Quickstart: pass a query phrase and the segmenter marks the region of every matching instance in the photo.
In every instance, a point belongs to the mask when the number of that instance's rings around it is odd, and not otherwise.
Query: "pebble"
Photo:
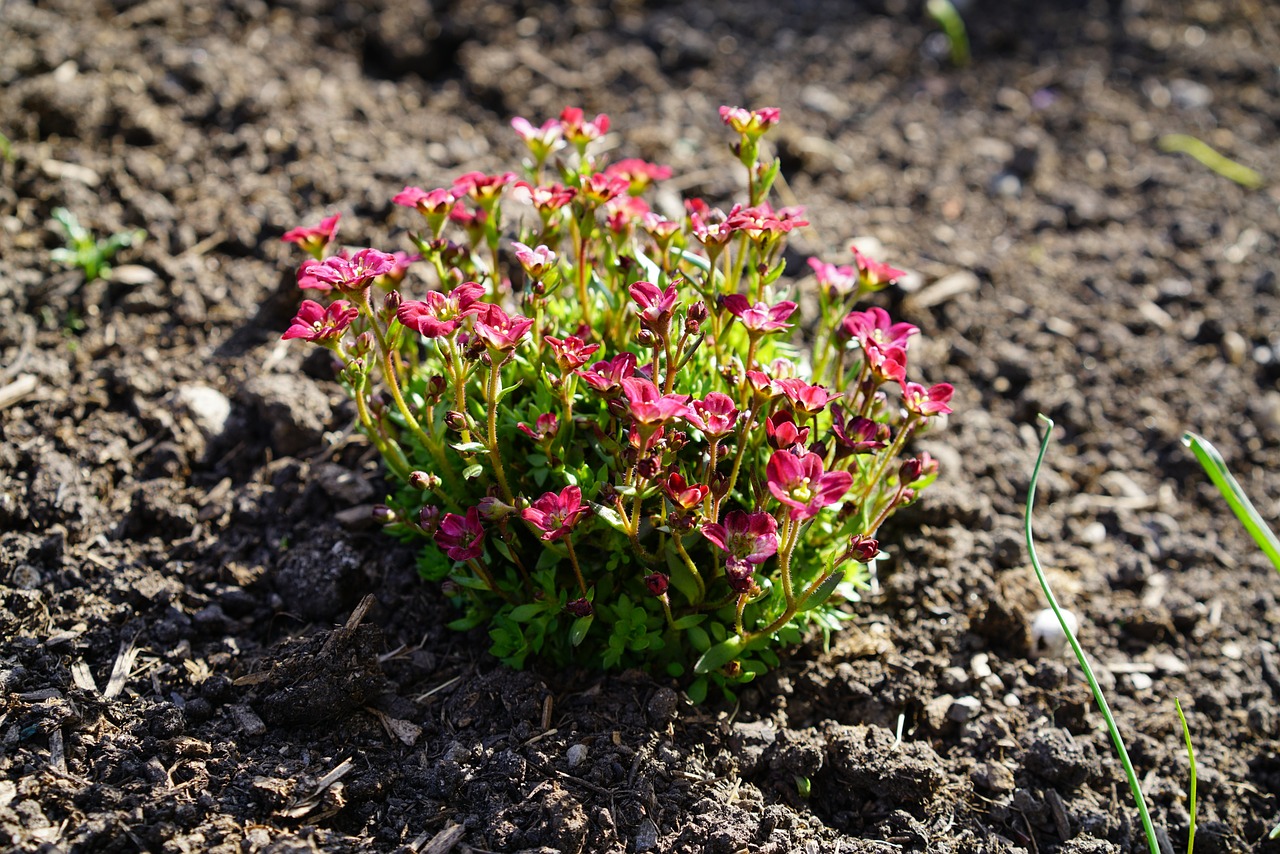
[[[947,715],[950,720],[962,723],[972,719],[980,713],[982,704],[978,698],[971,696],[965,696],[955,699],[949,709]]]
[[[634,840],[635,852],[642,852],[654,849],[658,843],[658,830],[654,822],[650,819],[646,818],[640,824],[635,835]]]
[[[1145,691],[1152,688],[1154,681],[1150,676],[1144,673],[1133,673],[1129,675],[1129,679],[1132,686],[1136,691]]]
[[[978,653],[973,656],[970,663],[970,671],[975,679],[984,680],[989,676],[994,675],[989,663],[989,655],[985,653]]]
[[[1243,651],[1239,644],[1229,641],[1222,645],[1221,652],[1223,656],[1231,660],[1240,660],[1243,656]]]
[[[1003,702],[1006,707],[1013,708],[1020,706],[1021,702],[1019,698],[1012,693],[1004,695]]]
[[[1067,639],[1057,618],[1052,609],[1043,609],[1037,613],[1033,619],[1031,628],[1032,652],[1034,656],[1058,656],[1068,646]],[[1073,635],[1078,634],[1079,622],[1077,618],[1071,611],[1062,610],[1063,617]]]
[[[1085,544],[1094,546],[1099,545],[1105,542],[1107,538],[1107,531],[1105,526],[1100,522],[1095,521],[1085,526],[1080,533],[1080,540]]]
[[[585,744],[578,743],[569,747],[566,753],[566,758],[569,768],[575,768],[580,765],[586,760],[588,753],[588,749]]]
[[[207,385],[194,383],[181,385],[172,394],[172,405],[185,411],[207,439],[222,435],[232,411],[231,401],[219,391]]]

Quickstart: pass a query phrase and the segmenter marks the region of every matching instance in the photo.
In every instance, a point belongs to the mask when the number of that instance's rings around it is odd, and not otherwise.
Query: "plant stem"
[[[572,542],[571,536],[567,535],[564,538],[569,558],[579,586],[584,598],[588,596],[588,589],[583,577],[577,557]]]
[[[705,582],[703,581],[699,572],[683,546],[681,537],[673,532],[672,538],[678,553],[682,558],[694,579],[698,589],[698,597],[696,602],[690,603],[695,605],[702,601],[705,596],[706,591]]]
[[[507,484],[497,437],[497,397],[500,375],[500,355],[491,353],[491,365],[486,391],[487,407],[488,449],[491,464],[503,498],[509,504],[515,505],[514,498]]]

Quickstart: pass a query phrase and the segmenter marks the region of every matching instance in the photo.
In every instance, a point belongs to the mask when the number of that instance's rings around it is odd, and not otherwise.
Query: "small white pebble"
[[[1085,526],[1080,535],[1081,542],[1091,545],[1099,545],[1106,541],[1107,537],[1107,531],[1105,526],[1100,522],[1095,521]]]
[[[989,676],[993,673],[989,663],[989,655],[985,653],[977,653],[972,658],[970,664],[970,671],[975,679],[982,680]]]
[[[1233,660],[1240,660],[1243,656],[1243,651],[1239,644],[1235,642],[1229,641],[1222,645],[1221,650],[1222,655],[1227,658]]]
[[[1153,679],[1147,674],[1138,672],[1129,674],[1129,679],[1135,691],[1145,691],[1150,689],[1154,683]]]
[[[1020,700],[1014,693],[1009,693],[1004,696],[1003,701],[1006,707],[1014,708],[1020,706]]]
[[[1031,626],[1032,656],[1059,656],[1067,646],[1067,639],[1057,618],[1052,609],[1043,609],[1035,615]],[[1078,634],[1079,621],[1071,611],[1062,610],[1063,617],[1073,636]]]
[[[578,743],[569,747],[566,753],[566,759],[569,767],[574,768],[581,764],[587,757],[588,753],[588,749],[585,744]]]

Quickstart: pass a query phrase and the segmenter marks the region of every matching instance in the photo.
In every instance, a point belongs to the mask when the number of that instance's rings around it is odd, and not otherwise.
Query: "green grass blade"
[[[962,18],[951,0],[926,0],[926,12],[942,29],[949,43],[951,63],[957,67],[965,67],[970,61],[970,51],[966,28]]]
[[[1182,438],[1183,444],[1190,448],[1237,517],[1280,574],[1280,542],[1249,499],[1238,482],[1229,471],[1221,455],[1209,441],[1194,433],[1186,432]]]
[[[1194,750],[1187,722],[1179,700],[1175,697],[1175,706],[1181,725],[1189,761],[1189,784],[1188,807],[1190,819],[1188,835],[1187,854],[1193,854],[1196,827],[1197,805],[1197,774]]]
[[[1162,151],[1187,154],[1217,174],[1230,180],[1248,189],[1258,189],[1265,185],[1265,180],[1261,174],[1223,155],[1199,139],[1185,134],[1168,134],[1160,138],[1159,146]]]
[[[1083,671],[1094,697],[1096,704],[1103,716],[1114,746],[1120,759],[1133,797],[1137,805],[1151,854],[1160,854],[1160,849],[1138,779],[1104,694],[1078,641],[1068,625],[1040,564],[1035,548],[1032,526],[1032,514],[1039,475],[1052,437],[1054,421],[1040,413],[1039,417],[1047,426],[1028,488],[1024,521],[1024,530],[1029,557],[1041,587]]]

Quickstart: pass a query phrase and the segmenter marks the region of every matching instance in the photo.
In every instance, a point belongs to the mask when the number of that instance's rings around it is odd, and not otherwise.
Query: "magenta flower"
[[[392,200],[396,205],[414,208],[428,216],[442,216],[448,213],[456,202],[458,197],[451,189],[441,188],[425,191],[419,187],[406,186],[402,191],[394,196]]]
[[[539,245],[535,248],[531,248],[525,244],[517,241],[512,241],[512,246],[517,259],[527,274],[535,279],[539,279],[549,270],[555,267],[557,257],[555,252],[545,245]]]
[[[843,331],[856,340],[865,351],[870,344],[883,350],[891,347],[908,348],[910,338],[919,332],[916,326],[905,322],[893,323],[888,312],[879,307],[874,306],[862,311],[851,311],[842,321]]]
[[[357,293],[369,287],[376,278],[392,271],[396,266],[395,256],[373,249],[362,249],[349,258],[334,256],[321,261],[311,260],[304,263],[298,273],[299,287],[308,287],[325,291],[336,289],[345,293]]]
[[[407,273],[410,266],[421,259],[422,255],[410,255],[402,250],[391,253],[394,263],[393,267],[383,276],[387,279],[383,283],[397,285],[402,282]]]
[[[475,202],[483,207],[487,206],[500,195],[505,187],[513,182],[517,176],[510,172],[492,175],[477,171],[473,171],[460,176],[453,181],[454,193],[462,193],[470,195]]]
[[[649,206],[642,198],[623,194],[615,197],[605,204],[604,209],[606,221],[606,227],[616,234],[624,235],[632,224],[638,221],[651,212]]]
[[[582,518],[591,512],[589,505],[583,504],[580,488],[574,484],[565,487],[558,495],[554,492],[547,492],[522,511],[522,517],[540,531],[540,539],[549,542],[562,538],[574,528]]]
[[[400,323],[429,339],[451,335],[457,328],[462,318],[480,311],[479,299],[485,294],[484,286],[474,282],[466,282],[454,288],[448,295],[437,292],[428,292],[424,301],[403,301],[395,313]]]
[[[846,420],[843,408],[836,404],[832,408],[833,417],[832,430],[839,449],[843,452],[841,455],[869,453],[886,447],[888,435],[888,427],[867,418],[852,414]]]
[[[605,169],[605,174],[612,177],[619,177],[627,181],[629,185],[629,192],[634,195],[641,193],[654,181],[664,180],[671,177],[673,171],[670,167],[651,163],[640,158],[627,158],[611,164]]]
[[[751,334],[768,333],[790,328],[790,324],[785,322],[796,309],[797,303],[790,301],[784,301],[772,306],[762,302],[751,304],[747,298],[740,294],[730,294],[721,299],[722,306],[740,320]]]
[[[536,186],[524,181],[514,184],[511,193],[511,197],[521,203],[533,206],[543,215],[548,215],[568,205],[575,197],[574,191],[559,184]]]
[[[500,306],[484,303],[476,314],[473,329],[475,333],[492,350],[502,352],[513,350],[528,333],[534,321],[530,318],[519,315],[508,315]]]
[[[780,121],[780,108],[763,108],[753,111],[737,106],[721,106],[718,111],[723,122],[737,132],[756,140]]]
[[[766,436],[769,445],[775,449],[782,450],[790,449],[798,444],[802,445],[808,441],[810,431],[809,427],[801,428],[797,427],[790,412],[779,412],[767,417],[765,422]]]
[[[282,339],[302,338],[317,343],[338,339],[358,316],[359,312],[357,308],[342,300],[336,300],[326,308],[311,300],[303,300],[296,315],[287,331],[282,335]]]
[[[540,442],[555,435],[558,430],[559,422],[557,415],[553,413],[545,413],[536,418],[535,427],[531,428],[523,422],[517,423],[517,428],[523,433],[536,441]]]
[[[734,430],[739,415],[739,411],[730,396],[717,392],[711,392],[701,401],[694,401],[688,406],[684,417],[687,422],[702,431],[707,438],[712,440],[722,438]]]
[[[909,412],[926,417],[942,414],[948,414],[953,411],[948,405],[953,395],[954,389],[952,385],[947,383],[936,384],[927,389],[922,385],[912,382],[905,382],[903,386],[903,403]]]
[[[820,287],[830,296],[844,296],[856,291],[859,281],[859,277],[853,266],[836,266],[811,257],[808,262],[814,273]]]
[[[718,209],[711,209],[700,198],[686,201],[692,235],[709,250],[722,249],[733,236],[735,229],[726,219],[725,213]]]
[[[479,557],[483,552],[484,530],[480,520],[478,507],[472,507],[467,510],[465,518],[453,513],[448,513],[440,521],[434,537],[436,545],[444,551],[449,558],[455,561],[466,561]]]
[[[310,227],[297,227],[286,232],[280,239],[284,242],[295,243],[318,259],[325,249],[333,240],[336,235],[341,214],[336,213],[322,220],[319,225]]]
[[[638,377],[631,377],[621,381],[623,392],[629,403],[630,413],[637,423],[646,426],[660,426],[676,418],[686,417],[688,396],[673,394],[663,395],[652,381]]]
[[[846,471],[825,472],[821,457],[814,453],[806,453],[798,457],[788,451],[774,451],[766,467],[767,485],[771,493],[781,502],[791,508],[790,515],[793,520],[802,521],[813,517],[823,508],[838,501],[848,490],[852,483],[852,475]]]
[[[751,567],[762,563],[777,552],[779,544],[776,519],[766,512],[747,513],[739,509],[726,514],[723,523],[705,523],[701,529],[704,536],[726,554],[726,574],[732,588],[737,592],[746,592],[751,587]]]
[[[801,379],[795,378],[774,380],[775,385],[785,395],[793,410],[800,414],[815,415],[823,411],[829,402],[840,396],[819,385],[811,385]]]
[[[901,276],[905,275],[904,271],[896,269],[887,264],[874,261],[861,253],[854,246],[853,250],[855,263],[864,283],[871,289],[878,289],[897,280]]]
[[[760,371],[748,370],[746,374],[746,381],[752,391],[753,396],[758,400],[766,400],[777,396],[779,392],[772,379],[766,374]]]
[[[565,340],[546,335],[543,340],[550,345],[558,366],[564,374],[577,369],[586,363],[589,357],[601,348],[599,344],[588,344],[576,336],[568,336]]]
[[[641,226],[660,246],[665,246],[680,229],[680,223],[666,219],[658,214],[651,211],[642,216],[640,220]]]
[[[579,370],[575,373],[597,391],[608,393],[620,389],[622,381],[634,375],[637,363],[637,357],[633,353],[623,352],[608,360],[595,362],[588,370]]]
[[[664,490],[673,503],[682,510],[687,511],[701,504],[710,492],[709,487],[702,484],[688,484],[683,476],[676,472],[671,472],[662,484]]]
[[[589,206],[596,206],[628,193],[630,185],[624,178],[608,175],[604,173],[594,173],[584,178],[579,189],[579,193],[584,202]]]
[[[807,220],[802,219],[803,209],[799,207],[784,207],[775,211],[766,201],[755,207],[745,207],[739,204],[732,207],[725,224],[733,230],[746,232],[753,240],[760,241],[779,237],[795,229],[809,224]]]
[[[642,324],[656,333],[664,332],[673,312],[678,297],[675,281],[664,290],[660,290],[655,284],[645,281],[637,281],[630,286],[629,292],[639,309],[639,316]]]
[[[610,121],[607,115],[599,114],[592,120],[586,120],[582,109],[574,107],[565,107],[560,116],[560,122],[565,138],[575,145],[582,146],[606,134],[610,126]]]

